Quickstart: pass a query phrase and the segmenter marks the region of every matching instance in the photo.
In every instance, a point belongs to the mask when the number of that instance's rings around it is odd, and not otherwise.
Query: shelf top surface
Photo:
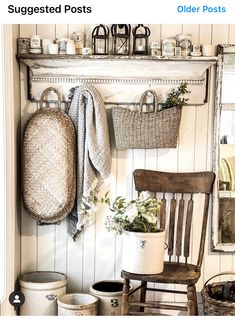
[[[124,56],[120,55],[94,55],[84,56],[80,55],[60,54],[34,54],[26,53],[24,54],[18,54],[17,57],[21,60],[31,59],[34,60],[56,60],[60,59],[75,60],[108,60],[117,61],[121,60],[140,61],[181,61],[185,62],[196,61],[212,61],[216,62],[219,58],[215,56],[205,57],[206,56],[194,57],[190,56],[184,57],[159,57],[147,55]]]

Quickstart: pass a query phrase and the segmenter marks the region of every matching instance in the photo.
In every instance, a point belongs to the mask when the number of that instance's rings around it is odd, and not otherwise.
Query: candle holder
[[[148,55],[148,41],[151,31],[150,33],[150,29],[142,24],[138,24],[132,31],[133,35],[133,54],[136,55]]]
[[[106,26],[102,24],[100,24],[93,29],[92,34],[93,55],[108,55],[109,43],[109,28]]]
[[[112,54],[117,55],[129,55],[130,53],[130,36],[131,28],[130,24],[114,24],[111,26],[112,40]]]

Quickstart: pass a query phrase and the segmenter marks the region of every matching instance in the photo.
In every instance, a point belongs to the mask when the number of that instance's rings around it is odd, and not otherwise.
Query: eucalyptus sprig
[[[183,96],[186,94],[190,93],[190,92],[187,88],[187,82],[182,82],[178,88],[176,89],[172,89],[172,90],[169,94],[168,92],[167,98],[165,102],[161,104],[162,106],[161,110],[168,109],[174,107],[182,108],[183,106],[187,105],[187,101],[190,99],[182,97]]]

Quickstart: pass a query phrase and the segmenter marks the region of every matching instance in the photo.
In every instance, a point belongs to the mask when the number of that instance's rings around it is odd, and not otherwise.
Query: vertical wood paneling
[[[68,37],[68,25],[66,24],[56,24],[55,27],[55,32],[56,38],[61,38],[66,37],[64,38]]]
[[[84,232],[80,234],[75,243],[67,234],[67,225],[65,220],[56,226],[43,226],[37,227],[36,223],[22,208],[21,221],[21,268],[22,272],[30,271],[38,269],[45,270],[54,270],[67,273],[69,280],[68,292],[88,291],[89,286],[96,281],[114,278],[120,279],[122,246],[121,238],[107,232],[104,225],[105,218],[108,213],[107,209],[98,206],[93,222],[86,226]],[[120,150],[112,149],[112,172],[109,180],[99,195],[104,194],[106,190],[110,190],[110,198],[120,195],[130,198],[136,196],[133,183],[132,173],[135,168],[141,168],[156,169],[164,171],[193,171],[210,170],[212,163],[213,121],[213,111],[214,79],[211,71],[211,77],[209,95],[210,103],[200,107],[185,107],[183,110],[178,147],[174,149],[144,150]],[[182,33],[192,33],[194,43],[208,44],[229,43],[235,43],[235,25],[149,25],[151,32],[150,42],[156,41]],[[20,25],[20,37],[28,37],[37,33],[43,37],[53,38],[71,36],[73,31],[86,31],[86,46],[91,46],[91,33],[95,25],[67,25]],[[233,254],[211,253],[210,248],[210,238],[211,218],[210,216],[206,242],[205,255],[202,270],[202,276],[198,283],[197,289],[200,290],[203,284],[209,277],[218,272],[235,268],[235,258]],[[36,105],[27,101],[27,79],[25,66],[21,65],[20,69],[21,83],[21,103],[22,129],[31,113],[35,111]],[[198,232],[199,226],[196,215],[193,216],[192,244],[193,251],[191,258],[194,262],[197,255],[194,244],[198,239]],[[183,301],[171,294],[157,294],[157,299],[167,301]],[[199,208],[195,202],[195,209]],[[151,292],[150,296],[155,297]],[[167,287],[162,285],[157,287]]]
[[[202,44],[211,44],[212,40],[212,25],[207,25],[207,24],[205,25],[200,25],[199,28],[199,43]]]
[[[20,27],[20,37],[28,37],[30,38],[31,36],[36,34],[37,30],[37,26],[34,24],[21,24]]]
[[[38,263],[38,270],[48,270],[53,271],[55,268],[55,255],[56,251],[55,244],[55,235],[56,229],[55,225],[44,225],[42,226],[38,226],[38,255],[37,259]],[[55,37],[55,26],[54,24],[48,25],[39,24],[38,26],[37,24],[37,34],[44,38],[54,39]]]
[[[182,30],[183,34],[191,34],[192,36],[192,40],[193,44],[195,44],[199,43],[199,25],[197,24],[184,24]]]
[[[67,220],[62,220],[59,225],[56,225],[55,229],[54,246],[55,250],[54,255],[54,267],[55,271],[65,273],[66,275],[67,271],[67,263],[66,265],[67,257],[67,244],[68,240],[67,227]]]
[[[20,94],[20,72],[17,60],[15,56],[17,53],[17,39],[20,35],[19,25],[15,23],[12,28],[13,53],[11,57],[13,65],[14,94],[13,99],[14,104],[11,106],[14,111],[14,129],[13,129],[15,140],[14,144],[15,154],[12,154],[12,160],[19,171],[21,167],[20,154],[21,148],[21,129],[20,125],[21,117]],[[14,177],[15,183],[11,182],[14,186],[14,190],[11,195],[15,198],[15,202],[13,202],[13,206],[15,211],[16,218],[15,223],[15,263],[15,278],[19,276],[20,271],[21,267],[21,258],[20,260],[21,252],[21,195],[18,191],[21,186],[21,180],[19,175],[15,171]],[[11,129],[13,124],[10,124]],[[5,124],[6,122],[6,116],[5,118]]]
[[[212,44],[227,44],[229,41],[229,25],[225,24],[220,24],[216,25],[213,25],[212,32]]]
[[[151,42],[160,41],[161,39],[161,25],[157,24],[152,24],[151,26],[151,23],[148,27],[150,28],[151,32],[149,40],[150,44]]]
[[[183,29],[183,25],[177,24],[165,24],[161,25],[161,40],[164,40],[166,38],[176,38],[174,37],[178,34],[181,34]]]
[[[231,25],[229,25],[229,44],[235,44],[235,24]]]
[[[66,260],[67,265],[68,287],[68,292],[81,292],[83,288],[83,251],[84,239],[84,235],[85,234],[81,233],[77,236],[77,238],[75,242],[71,237],[68,237],[67,246],[67,262]]]
[[[67,220],[62,220],[59,225],[56,225],[55,230],[55,252],[54,256],[55,260],[54,263],[55,267],[55,271],[60,272],[62,272],[66,274],[68,273],[67,266],[68,243],[68,239],[69,237],[67,233]],[[58,24],[56,25],[55,26],[55,38],[67,37],[68,35],[68,25],[64,24]]]
[[[38,239],[37,244],[37,269],[40,271],[46,270],[50,271],[54,271],[55,255],[55,226],[53,225],[44,225],[40,226],[40,224],[37,228]]]
[[[221,253],[220,256],[220,272],[229,271],[234,271],[233,266],[233,259],[231,259],[231,254],[225,253]],[[218,281],[224,281],[233,280],[234,282],[234,275],[226,276],[221,276],[219,280]],[[214,280],[216,281],[218,280]]]
[[[96,213],[92,218],[90,222],[84,228],[84,234],[83,255],[83,275],[82,273],[83,280],[82,285],[82,289],[84,292],[88,292],[89,287],[94,283],[95,277],[95,264],[96,260],[95,259],[96,253],[95,248],[96,250],[96,228],[95,219],[99,214],[99,212],[96,212]]]
[[[72,36],[73,32],[84,33],[84,25],[80,24],[72,24],[68,25],[68,37],[71,38],[72,38]]]
[[[30,217],[24,210],[24,209],[22,204],[21,217],[21,273],[32,271],[35,271],[37,268],[37,226],[35,220]],[[20,72],[21,110],[21,127],[22,135],[26,121],[32,112],[33,113],[36,109],[36,105],[27,101],[27,70],[26,66],[21,63],[20,66]],[[29,37],[36,33],[36,25],[20,25],[20,37]]]
[[[129,191],[127,185],[131,186],[132,180],[133,161],[132,154],[133,151],[129,150],[117,150],[116,153],[117,157],[116,172],[116,192],[117,196],[123,196],[129,198],[131,197],[130,192],[132,191],[132,187]],[[122,237],[120,236],[116,236],[116,253],[115,251],[116,257],[115,276],[116,280],[120,278],[121,267],[122,251]]]
[[[116,262],[115,264],[116,254],[116,242],[115,235],[105,229],[105,222],[106,216],[110,213],[108,209],[102,205],[97,208],[96,219],[96,230],[94,259],[95,263],[95,269],[94,280],[97,281],[107,279],[115,279],[115,270]],[[107,180],[105,185],[99,195],[100,197],[104,195],[108,190],[110,199],[114,199],[116,196],[116,150],[112,148],[112,164],[110,177]],[[109,263],[106,268],[102,267],[107,264],[106,263],[108,258]],[[89,257],[88,255],[87,263],[89,263]]]
[[[95,226],[96,224],[95,243],[95,247],[96,249],[94,253],[95,265],[94,267],[95,271],[95,276],[94,280],[99,281],[107,279],[113,279],[115,276],[115,250],[116,244],[115,235],[107,231],[105,227],[105,222],[106,216],[110,213],[107,207],[103,205],[97,207],[96,218]],[[116,189],[115,185],[116,183],[115,179],[116,173],[116,156],[115,149],[112,149],[112,164],[110,177],[108,178],[99,195],[100,197],[106,195],[104,194],[110,190],[109,198],[115,198]],[[87,256],[87,262],[89,265],[89,253]],[[108,259],[109,264],[105,264]],[[106,266],[104,269],[104,265]]]
[[[37,34],[41,36],[41,37],[46,39],[46,38],[51,39],[55,39],[55,26],[54,24],[48,25],[42,24],[38,24],[37,27]]]
[[[193,171],[194,165],[194,152],[195,136],[196,114],[196,108],[198,107],[183,107],[182,112],[179,140],[178,145],[179,143],[178,150],[178,169],[180,172]]]
[[[97,25],[88,24],[90,25],[85,25],[84,29],[85,31],[85,46],[87,47],[91,47],[92,49],[92,32],[94,28]]]

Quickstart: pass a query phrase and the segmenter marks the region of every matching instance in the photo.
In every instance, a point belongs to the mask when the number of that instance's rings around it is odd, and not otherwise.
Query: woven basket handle
[[[43,91],[41,95],[39,106],[39,108],[42,108],[43,104],[44,100],[45,102],[44,98],[48,93],[52,91],[56,93],[58,99],[57,104],[60,109],[61,107],[61,96],[60,92],[56,89],[52,87],[49,87]]]
[[[144,92],[141,97],[140,102],[139,113],[141,114],[143,110],[143,104],[145,104],[145,102],[143,101],[145,101],[147,96],[152,95],[153,101],[152,103],[154,108],[154,112],[157,113],[158,109],[158,101],[157,96],[155,91],[151,90],[148,90]]]
[[[224,271],[226,272],[222,272],[213,276],[206,281],[204,285],[204,289],[205,288],[208,282],[216,277],[224,275],[235,275],[235,272],[231,271]]]

